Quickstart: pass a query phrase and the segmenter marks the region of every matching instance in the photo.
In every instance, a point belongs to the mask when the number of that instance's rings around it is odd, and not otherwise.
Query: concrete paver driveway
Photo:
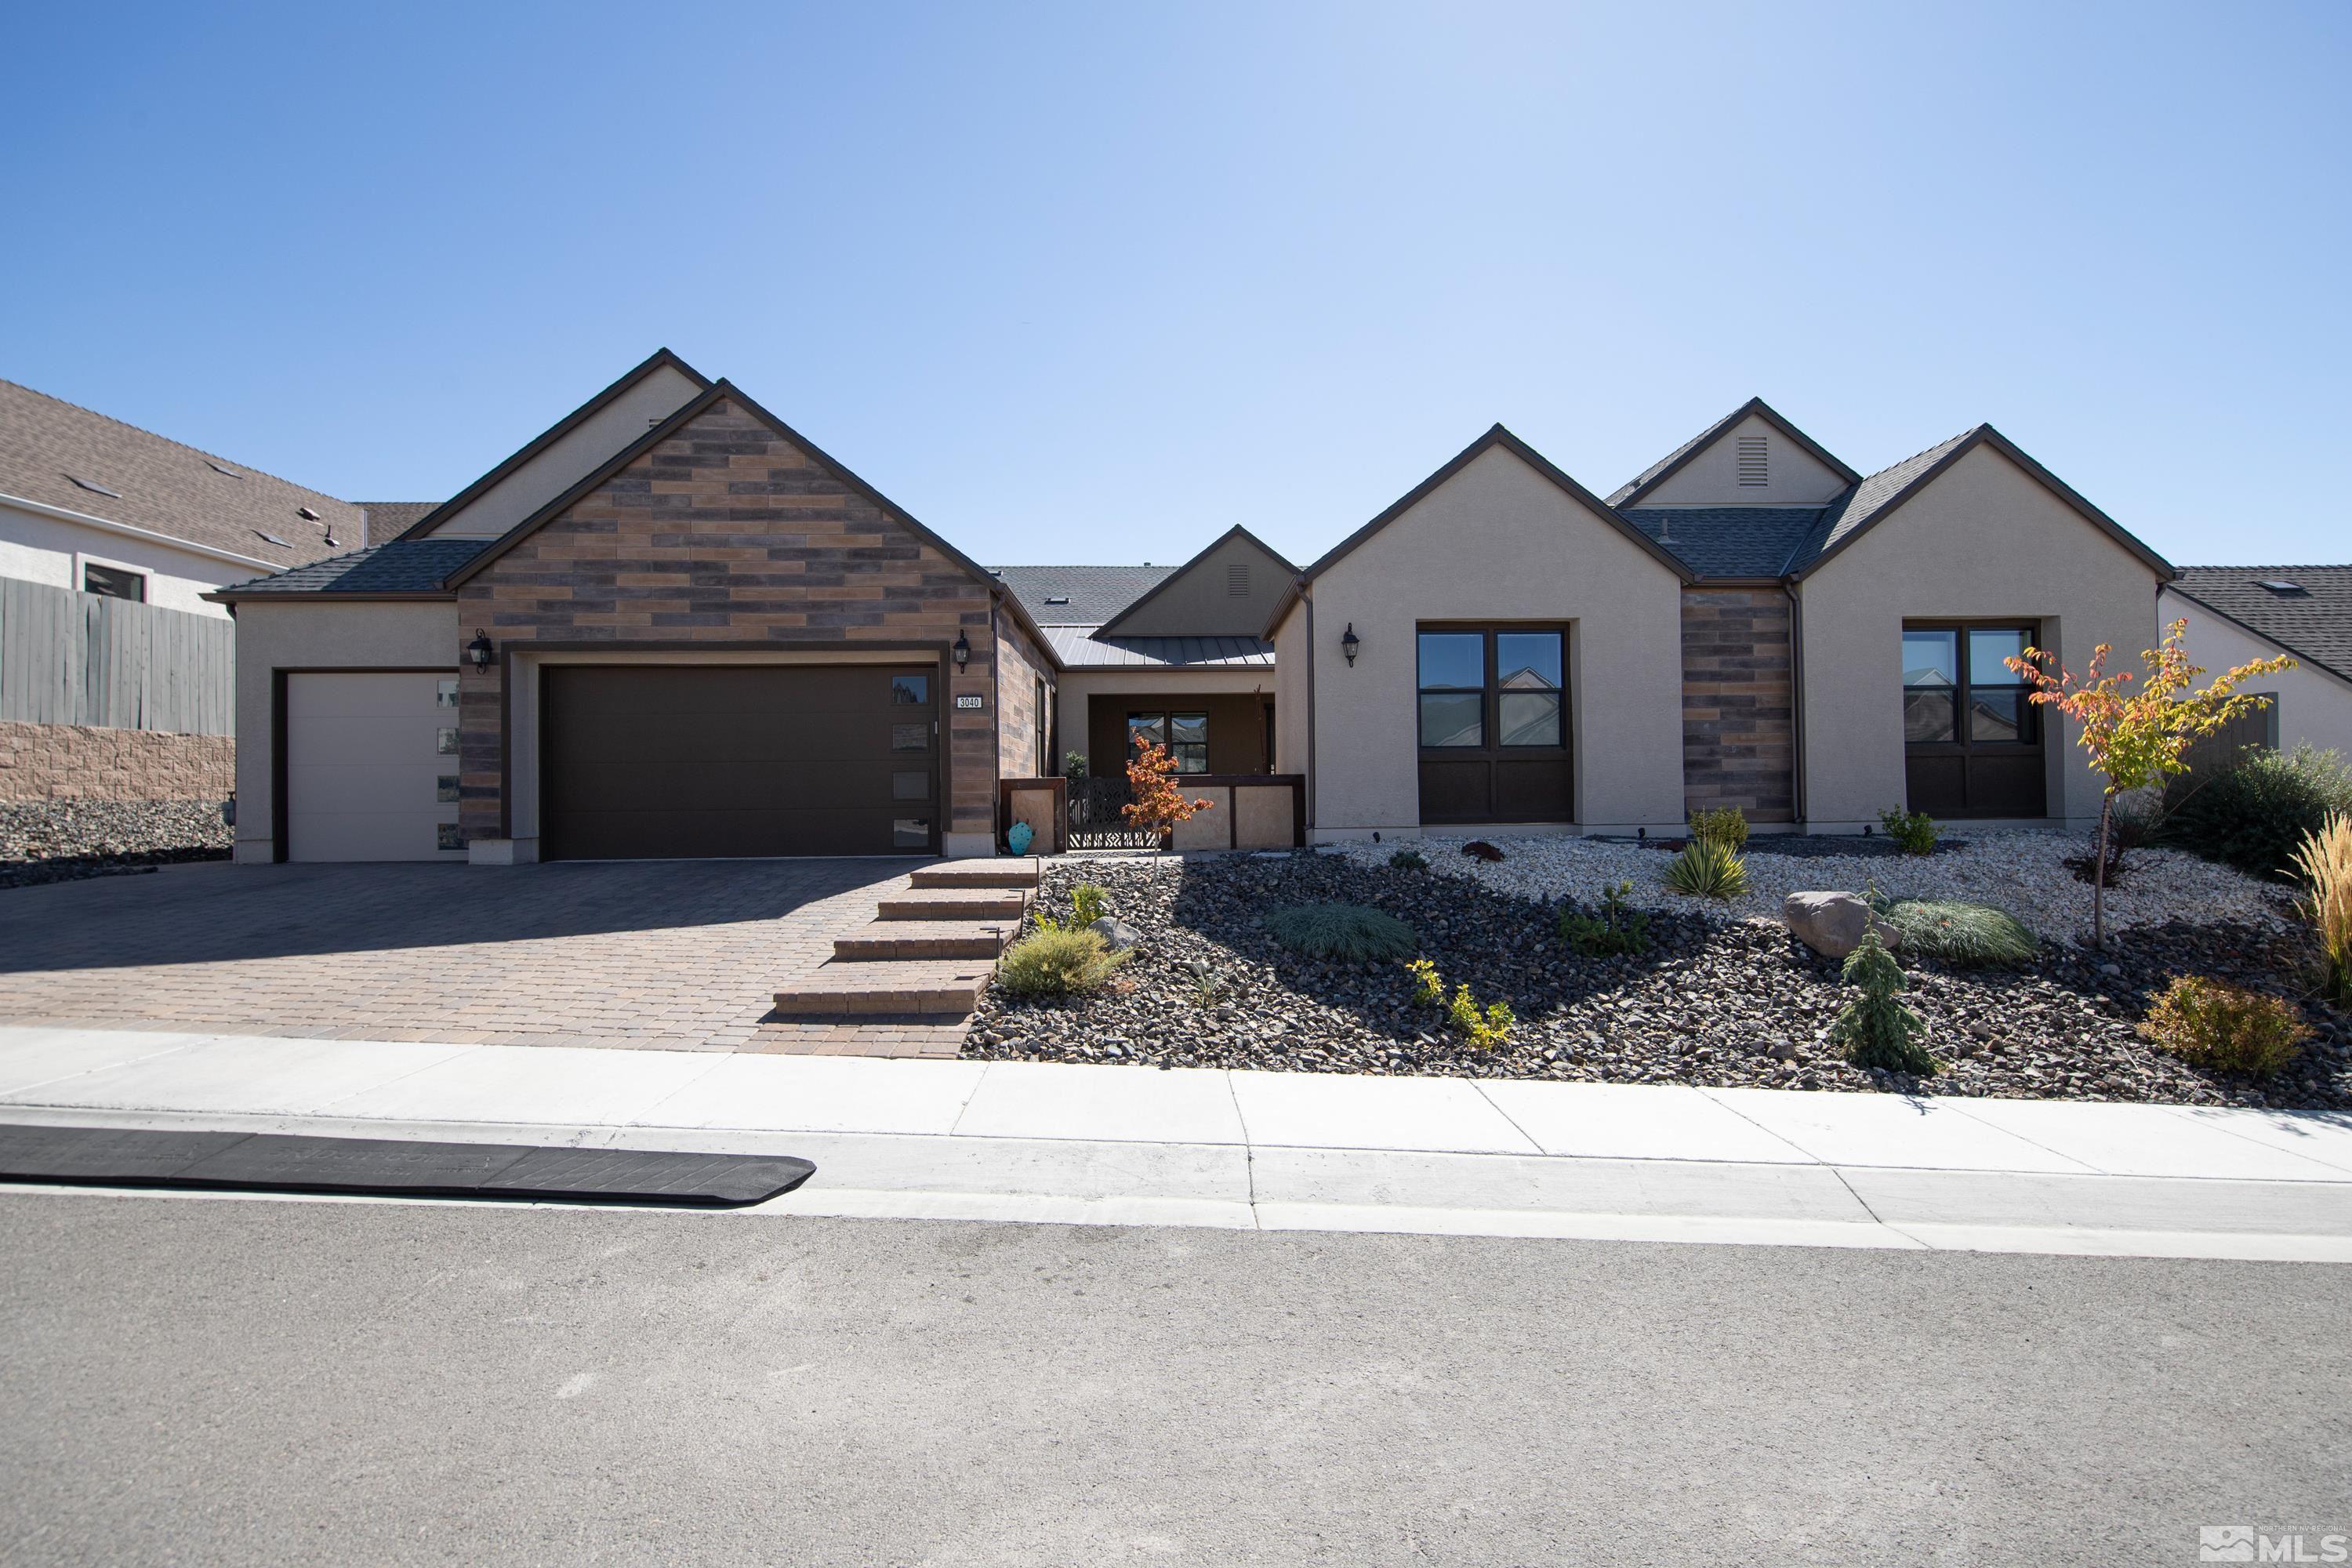
[[[915,860],[845,860],[578,863],[502,868],[440,865],[243,866],[214,863],[0,892],[0,1022],[97,1027],[169,1028],[363,1038],[727,1050],[835,1050],[952,1055],[961,1027],[880,1021],[844,1026],[770,1018],[778,981],[824,959],[836,933],[871,919],[874,887],[901,879]]]

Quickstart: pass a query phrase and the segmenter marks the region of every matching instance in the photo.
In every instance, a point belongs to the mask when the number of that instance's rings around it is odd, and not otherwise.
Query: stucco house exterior
[[[2058,719],[2029,707],[1999,659],[2032,641],[2078,665],[2095,643],[2151,644],[2169,564],[1987,425],[1864,475],[1754,399],[1603,498],[1497,426],[1304,569],[1235,526],[1177,565],[983,567],[740,390],[660,352],[391,541],[214,594],[238,616],[240,727],[271,740],[240,753],[241,859],[453,858],[501,864],[565,857],[992,853],[1076,755],[1113,787],[1133,737],[1162,742],[1227,817],[1178,843],[1293,842],[1450,831],[1674,832],[1692,809],[1736,803],[1765,831],[1862,832],[1890,806],[1986,821],[2066,824],[2095,816],[2097,791]]]
[[[2292,566],[2190,566],[2166,588],[2158,609],[2161,623],[2187,620],[2186,644],[2199,663],[2216,670],[2281,654],[2296,659],[2297,667],[2267,678],[2250,689],[2270,694],[2273,703],[2259,716],[2263,744],[2289,751],[2305,744],[2352,757],[2352,564]]]

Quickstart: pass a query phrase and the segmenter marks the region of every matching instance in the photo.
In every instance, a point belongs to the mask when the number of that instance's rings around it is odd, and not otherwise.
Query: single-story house
[[[1864,476],[1755,399],[1603,499],[1498,426],[1303,570],[1236,526],[1179,565],[984,567],[740,390],[660,352],[391,541],[215,593],[239,620],[241,725],[271,742],[241,752],[239,856],[247,860],[993,853],[1016,809],[1014,783],[1061,774],[1076,753],[1113,788],[1132,738],[1160,740],[1248,832],[1322,840],[1461,829],[1670,833],[1695,809],[1734,803],[1768,831],[1860,832],[1889,806],[1989,821],[2086,822],[2098,799],[2060,718],[2032,708],[2000,658],[2032,642],[2079,665],[2095,643],[2149,645],[2170,565],[1987,425]],[[1286,789],[1292,810],[1269,811],[1251,779]]]
[[[2187,620],[2186,645],[2197,662],[2217,671],[2259,658],[2289,656],[2298,667],[2273,676],[2248,689],[2271,694],[2273,703],[2259,716],[2260,733],[2247,737],[2285,751],[2305,744],[2352,756],[2352,565],[2295,566],[2186,566],[2163,593],[2158,610],[2161,623]]]

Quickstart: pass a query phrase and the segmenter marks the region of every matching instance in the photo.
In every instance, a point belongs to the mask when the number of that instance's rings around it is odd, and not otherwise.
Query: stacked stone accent
[[[0,801],[113,802],[216,801],[226,800],[235,788],[235,743],[234,737],[0,721]]]
[[[994,703],[958,710],[952,698],[994,694],[990,586],[790,439],[731,399],[721,399],[460,587],[459,637],[483,627],[500,647],[521,642],[709,644],[714,650],[760,641],[889,647],[968,640],[971,655],[940,706],[948,734],[949,832],[990,834],[993,826],[999,740]],[[500,837],[503,781],[499,664],[482,673],[465,664],[461,690],[461,825],[467,839]],[[1019,664],[1008,665],[1008,679],[1027,679]]]
[[[1784,823],[1795,820],[1793,781],[1793,686],[1789,601],[1780,590],[1685,588],[1682,594],[1683,720],[1686,808],[1692,812],[1727,805],[1739,805],[1751,822]]]

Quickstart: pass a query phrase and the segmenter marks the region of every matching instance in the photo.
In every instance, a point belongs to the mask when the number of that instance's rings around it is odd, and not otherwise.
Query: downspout
[[[1795,578],[1783,578],[1782,588],[1790,603],[1791,662],[1792,801],[1796,824],[1801,830],[1808,823],[1806,781],[1804,678],[1801,600]]]
[[[1307,826],[1310,835],[1318,822],[1318,797],[1319,790],[1319,770],[1317,761],[1316,685],[1315,676],[1316,643],[1314,629],[1314,608],[1308,585],[1302,583],[1300,590],[1306,616],[1304,632],[1307,648],[1307,778],[1305,811]]]
[[[998,820],[1002,791],[1002,679],[1003,649],[998,597],[992,591],[990,599],[990,667],[991,679],[990,721],[992,731],[992,771],[990,784],[992,856],[1003,831],[1009,827]]]

